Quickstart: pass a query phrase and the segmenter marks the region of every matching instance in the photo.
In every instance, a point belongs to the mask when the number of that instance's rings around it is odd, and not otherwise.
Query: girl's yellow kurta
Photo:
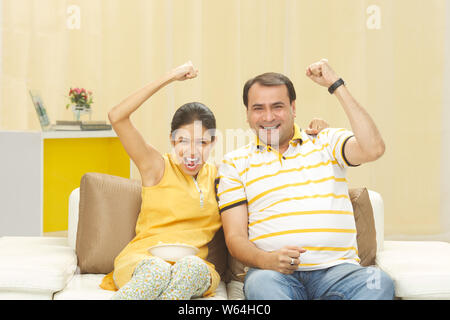
[[[103,278],[101,288],[108,290],[117,290],[129,281],[138,263],[149,256],[148,248],[161,242],[166,243],[180,243],[192,245],[200,249],[197,255],[205,261],[208,254],[208,249],[207,245],[221,226],[217,202],[215,197],[214,182],[217,171],[216,166],[206,163],[197,175],[197,182],[204,198],[202,207],[199,192],[192,177],[184,174],[174,161],[170,154],[164,154],[165,167],[163,177],[157,185],[149,187],[142,187],[142,198],[141,211],[138,217],[136,227],[136,236],[121,252],[114,260],[114,270]],[[204,296],[213,295],[220,281],[220,277],[212,264],[206,261],[210,271],[211,277],[211,284]]]

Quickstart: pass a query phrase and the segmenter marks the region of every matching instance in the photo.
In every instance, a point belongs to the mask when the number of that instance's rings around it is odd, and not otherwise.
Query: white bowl
[[[157,245],[150,247],[148,250],[151,255],[159,257],[166,261],[175,262],[186,256],[191,255],[196,255],[199,251],[199,249],[193,246],[185,244],[157,244]]]

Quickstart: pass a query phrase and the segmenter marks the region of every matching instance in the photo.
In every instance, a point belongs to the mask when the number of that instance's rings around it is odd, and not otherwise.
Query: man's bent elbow
[[[374,148],[373,147],[369,154],[370,161],[374,161],[382,157],[385,152],[386,148],[384,141],[381,140]]]

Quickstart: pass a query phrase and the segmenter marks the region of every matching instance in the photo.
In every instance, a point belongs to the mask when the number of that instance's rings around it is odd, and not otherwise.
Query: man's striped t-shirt
[[[346,159],[343,151],[346,143],[354,134],[346,129],[326,128],[316,136],[308,135],[295,124],[294,135],[287,150],[282,155],[276,150],[256,140],[248,145],[227,154],[220,166],[216,186],[220,212],[242,204],[247,204],[248,212],[248,230],[249,240],[262,250],[273,251],[288,245],[300,246],[307,250],[300,258],[301,262],[298,270],[313,270],[325,268],[346,262],[359,264],[356,236],[356,229],[352,205],[349,197],[346,176],[347,167],[352,166]]]

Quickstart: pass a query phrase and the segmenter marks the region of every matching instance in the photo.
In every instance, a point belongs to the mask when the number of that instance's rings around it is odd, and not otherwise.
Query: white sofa
[[[68,237],[0,237],[0,299],[14,299],[99,300],[112,298],[113,292],[101,289],[99,285],[104,275],[100,274],[80,274],[77,265],[77,257],[75,251],[78,220],[79,187],[71,193],[69,200],[69,220]],[[450,299],[450,244],[445,242],[429,241],[384,241],[384,207],[382,198],[378,193],[369,190],[369,195],[373,210],[376,229],[377,243],[377,253],[376,264],[390,275],[395,282],[396,298],[403,299]],[[208,299],[244,299],[242,282],[233,280],[228,283],[221,282],[215,296]]]

